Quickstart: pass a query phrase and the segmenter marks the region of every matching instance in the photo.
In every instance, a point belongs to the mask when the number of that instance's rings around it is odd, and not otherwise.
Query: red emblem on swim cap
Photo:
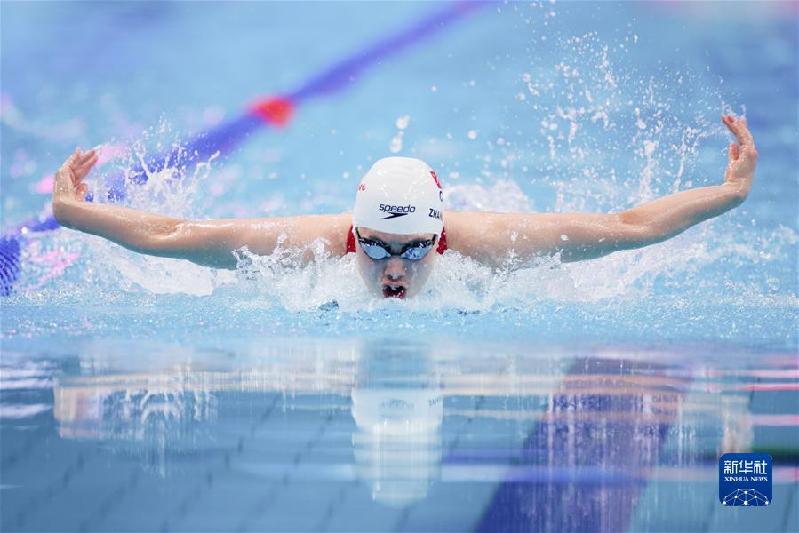
[[[358,187],[358,191],[365,191],[366,189],[366,185],[364,183],[360,183]]]
[[[430,170],[430,173],[433,178],[436,185],[439,189],[442,189],[442,187],[435,171],[434,170]]]

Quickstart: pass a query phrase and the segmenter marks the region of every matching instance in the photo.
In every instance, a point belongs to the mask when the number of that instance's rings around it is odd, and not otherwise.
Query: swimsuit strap
[[[347,244],[346,253],[356,253],[355,238],[354,232],[352,226],[350,226],[347,237]],[[442,231],[436,250],[437,253],[442,254],[447,250],[447,245],[446,234],[445,229],[442,228]]]
[[[346,253],[356,253],[355,238],[353,227],[354,226],[350,226],[347,237],[347,244]]]
[[[442,254],[447,250],[447,244],[445,228],[442,227],[442,232],[436,249],[437,253]]]

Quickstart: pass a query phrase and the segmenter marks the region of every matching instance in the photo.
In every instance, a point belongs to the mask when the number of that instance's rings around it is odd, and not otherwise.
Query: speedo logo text
[[[383,219],[391,219],[400,217],[405,216],[416,211],[416,207],[412,205],[408,205],[404,206],[384,204],[380,203],[379,206],[379,211],[389,214]]]

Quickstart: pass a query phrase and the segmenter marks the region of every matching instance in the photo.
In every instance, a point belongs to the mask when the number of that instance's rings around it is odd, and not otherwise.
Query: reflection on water
[[[54,387],[54,416],[59,422],[59,435],[64,438],[87,438],[101,440],[126,439],[137,441],[174,434],[179,435],[191,430],[192,423],[214,419],[216,399],[211,391],[190,388],[183,384],[175,383],[171,376],[157,375],[149,377],[125,379],[120,383],[119,378],[107,380],[102,377],[65,380]]]
[[[651,469],[661,462],[671,427],[680,413],[690,382],[686,377],[672,377],[663,365],[637,362],[579,358],[575,360],[559,386],[548,396],[545,414],[521,445],[519,464],[533,468],[516,468],[497,492],[478,529],[488,531],[499,529],[503,531],[622,531],[626,529],[638,495]],[[683,456],[675,462],[681,466],[685,465]],[[550,509],[548,513],[540,513],[541,508]]]
[[[392,506],[405,506],[427,495],[427,486],[439,477],[441,458],[441,426],[443,419],[443,395],[429,346],[422,345],[373,341],[365,346],[357,365],[356,382],[351,394],[353,415],[357,428],[353,435],[353,448],[360,476],[372,484],[372,499]]]
[[[679,480],[695,487],[713,486],[715,460],[721,452],[766,448],[796,458],[796,448],[779,431],[795,431],[796,422],[785,405],[766,402],[765,418],[753,416],[753,383],[773,394],[791,391],[797,377],[795,358],[761,354],[754,358],[742,354],[735,361],[696,351],[657,353],[638,350],[469,346],[447,343],[340,340],[293,341],[233,345],[225,352],[164,346],[86,345],[75,358],[41,360],[18,354],[4,360],[2,388],[4,504],[3,529],[46,529],[66,519],[60,501],[76,497],[70,481],[94,463],[101,470],[83,478],[79,494],[97,499],[110,492],[131,466],[135,482],[105,514],[84,516],[81,523],[109,529],[117,518],[137,528],[193,529],[206,522],[218,529],[416,529],[445,528],[516,531],[617,530],[647,527],[663,517],[652,507],[660,482]],[[170,487],[148,522],[134,511],[157,488]],[[703,488],[695,503],[682,508],[700,524],[715,494]],[[228,498],[242,503],[239,511],[210,518],[214,503]],[[795,471],[783,471],[783,480],[795,480]],[[79,463],[65,451],[79,449]],[[52,391],[52,420],[46,399]],[[53,476],[64,470],[67,481]]]

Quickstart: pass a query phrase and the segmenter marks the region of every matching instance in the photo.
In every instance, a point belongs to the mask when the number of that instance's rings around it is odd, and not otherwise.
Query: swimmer
[[[311,244],[321,241],[327,254],[335,257],[355,253],[360,274],[371,292],[378,296],[402,298],[418,294],[428,278],[439,254],[449,249],[491,266],[503,266],[511,254],[523,264],[526,259],[557,254],[565,262],[597,258],[617,251],[635,249],[666,240],[703,221],[717,216],[741,204],[749,194],[757,159],[755,144],[744,118],[726,115],[721,119],[738,141],[729,146],[728,161],[723,184],[678,192],[621,212],[605,214],[573,213],[501,213],[444,211],[441,186],[434,170],[419,159],[391,157],[377,161],[358,184],[353,213],[248,219],[212,220],[183,220],[135,210],[116,205],[85,202],[87,187],[83,179],[98,160],[97,151],[75,151],[55,174],[52,203],[53,214],[62,226],[101,236],[133,251],[161,257],[185,259],[204,266],[235,269],[237,261],[234,251],[245,247],[254,254],[269,255],[277,248],[300,250],[305,263],[315,259]]]

